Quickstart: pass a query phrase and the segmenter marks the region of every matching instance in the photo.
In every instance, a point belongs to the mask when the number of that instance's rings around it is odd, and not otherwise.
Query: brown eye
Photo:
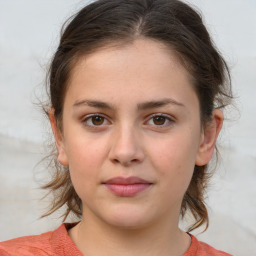
[[[92,119],[91,120],[92,124],[96,126],[101,125],[104,123],[104,118],[100,116],[94,116],[90,118]]]
[[[100,132],[103,128],[107,128],[111,123],[108,119],[108,118],[100,114],[96,113],[94,114],[88,115],[82,120],[82,124],[89,129],[96,129],[97,131],[100,130]]]
[[[173,118],[169,115],[161,113],[159,113],[151,115],[151,118],[148,119],[146,123],[146,124],[152,126],[150,127],[159,128],[167,128],[172,126],[175,122]]]
[[[156,125],[161,125],[165,124],[166,118],[162,116],[157,116],[153,117],[153,123]]]

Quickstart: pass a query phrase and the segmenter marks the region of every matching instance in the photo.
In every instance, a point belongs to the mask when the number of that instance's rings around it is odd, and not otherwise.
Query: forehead
[[[174,95],[183,94],[187,89],[190,93],[193,89],[192,80],[189,74],[182,64],[180,60],[173,50],[159,42],[147,39],[137,39],[131,43],[123,45],[104,47],[90,54],[80,57],[74,66],[72,70],[69,82],[69,93],[76,91],[82,97],[83,93],[89,96],[90,94],[101,93],[101,97],[109,95],[116,96],[139,95],[145,97],[162,96],[167,93]]]
[[[75,59],[72,68],[70,77],[73,78],[82,70],[82,72],[87,71],[91,71],[100,72],[104,70],[109,71],[123,69],[124,67],[132,64],[138,71],[147,69],[149,72],[151,70],[156,72],[160,70],[164,71],[164,69],[170,69],[182,72],[192,81],[192,77],[188,71],[184,68],[183,61],[181,61],[181,57],[169,46],[159,41],[146,38],[142,38],[129,42],[116,42],[110,43],[98,48],[90,53],[79,56]]]

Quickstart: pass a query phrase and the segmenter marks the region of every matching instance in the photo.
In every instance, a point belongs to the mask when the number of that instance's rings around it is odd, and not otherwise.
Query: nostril
[[[117,163],[121,162],[119,160],[115,159],[113,159],[113,162]]]
[[[109,152],[109,159],[112,163],[117,164],[117,163],[122,165],[127,166],[141,162],[144,158],[144,153],[142,147],[136,142],[135,137],[134,139],[135,134],[131,132],[131,130],[127,131],[124,131],[116,137],[113,139],[113,143]]]
[[[116,164],[120,164],[124,166],[128,166],[134,163],[136,163],[140,162],[140,160],[135,158],[133,159],[128,160],[130,159],[118,159],[116,158],[111,161]]]

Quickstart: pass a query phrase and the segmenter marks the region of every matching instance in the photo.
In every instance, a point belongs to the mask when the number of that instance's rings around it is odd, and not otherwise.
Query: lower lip
[[[131,197],[136,195],[140,193],[150,187],[152,185],[149,183],[140,183],[136,184],[126,184],[128,185],[122,184],[105,184],[108,189],[114,194],[121,197]]]

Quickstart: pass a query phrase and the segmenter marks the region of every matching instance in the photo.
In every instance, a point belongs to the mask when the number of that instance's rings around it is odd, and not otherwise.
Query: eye
[[[165,124],[166,120],[166,117],[160,116],[156,116],[151,119],[153,119],[153,123],[156,125],[161,125]]]
[[[101,126],[105,125],[109,123],[108,121],[105,117],[98,114],[94,114],[94,115],[87,116],[83,119],[83,123],[87,126],[95,127],[96,126]]]
[[[149,120],[148,118],[147,124],[154,126],[165,127],[170,125],[174,122],[172,118],[170,116],[162,114],[154,114]]]

